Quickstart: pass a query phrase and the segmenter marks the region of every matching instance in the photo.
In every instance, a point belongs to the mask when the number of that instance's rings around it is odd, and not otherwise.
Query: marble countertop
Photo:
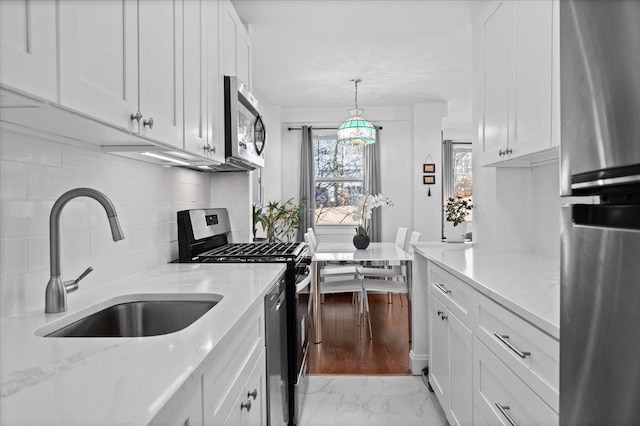
[[[474,288],[525,319],[557,339],[559,339],[560,307],[560,260],[530,254],[517,254],[484,249],[463,244],[415,243],[415,252],[442,267]]]
[[[150,421],[209,356],[215,356],[215,346],[263,301],[264,295],[286,268],[280,264],[171,264],[90,290],[82,287],[68,298],[69,311],[61,314],[44,314],[43,310],[5,319],[0,325],[1,353],[1,383],[0,424],[49,424],[82,425],[94,424],[143,425]],[[116,297],[133,294],[144,295],[159,293],[182,294],[216,294],[224,296],[221,301],[197,321],[182,331],[160,336],[136,338],[48,338],[36,336],[36,330],[67,317],[79,317],[96,304],[109,306],[103,302]]]

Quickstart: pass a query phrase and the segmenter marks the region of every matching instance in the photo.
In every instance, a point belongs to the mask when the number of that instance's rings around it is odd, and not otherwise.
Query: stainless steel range
[[[228,243],[231,229],[227,210],[222,208],[178,211],[177,215],[179,251],[179,263],[286,263],[284,297],[285,314],[281,322],[283,328],[279,330],[267,330],[267,352],[268,404],[267,413],[269,425],[297,424],[305,395],[307,366],[306,360],[309,344],[311,308],[309,290],[310,277],[307,266],[311,261],[305,244],[297,242],[287,243]]]

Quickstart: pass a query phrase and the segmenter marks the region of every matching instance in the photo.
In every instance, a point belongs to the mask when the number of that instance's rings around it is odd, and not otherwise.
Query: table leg
[[[313,310],[314,332],[314,343],[321,343],[321,313],[320,311],[321,307],[319,289],[318,287],[319,283],[319,272],[320,268],[317,262],[313,261],[310,266],[311,266],[311,291],[313,295]]]

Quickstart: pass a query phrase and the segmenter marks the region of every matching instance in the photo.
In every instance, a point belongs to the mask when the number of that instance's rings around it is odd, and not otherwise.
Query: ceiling
[[[482,2],[475,0],[465,1],[407,0],[231,0],[243,22],[248,25],[252,41],[252,65],[253,87],[264,99],[267,104],[287,108],[340,107],[353,108],[354,98],[353,78],[363,79],[358,88],[358,105],[363,108],[378,106],[408,106],[418,103],[445,101],[450,106],[447,121],[454,123],[471,123],[471,18]]]

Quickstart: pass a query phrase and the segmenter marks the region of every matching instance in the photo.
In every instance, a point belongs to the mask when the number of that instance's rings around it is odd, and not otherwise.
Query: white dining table
[[[408,286],[409,314],[409,324],[411,324],[411,275],[413,255],[391,242],[373,242],[365,249],[356,249],[352,243],[319,243],[311,262],[311,291],[313,295],[313,316],[315,328],[314,343],[320,343],[322,339],[321,314],[321,305],[318,290],[320,283],[319,274],[320,268],[329,262],[341,262],[362,264],[368,262],[385,265],[392,264],[405,265]]]

